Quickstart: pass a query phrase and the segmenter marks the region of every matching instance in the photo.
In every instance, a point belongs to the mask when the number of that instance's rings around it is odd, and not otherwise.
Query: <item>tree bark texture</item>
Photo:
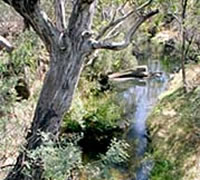
[[[53,138],[57,138],[64,113],[69,110],[74,92],[83,66],[85,57],[90,54],[96,49],[103,49],[120,50],[126,48],[130,42],[132,36],[143,22],[158,12],[157,10],[138,18],[135,26],[132,26],[124,41],[120,43],[110,43],[96,40],[91,38],[91,27],[93,19],[96,2],[98,0],[75,0],[72,12],[66,28],[65,18],[59,16],[63,16],[64,10],[64,0],[55,0],[56,6],[54,5],[56,9],[57,21],[56,26],[51,22],[46,15],[40,8],[38,0],[2,0],[11,6],[28,21],[37,34],[38,34],[45,44],[50,56],[50,68],[46,75],[43,86],[35,112],[34,118],[29,132],[26,138],[27,142],[24,151],[20,153],[15,166],[8,175],[5,180],[39,180],[43,179],[42,175],[43,169],[41,164],[33,164],[32,169],[31,176],[25,175],[23,172],[24,166],[24,162],[29,160],[27,155],[27,151],[35,149],[41,145],[42,141],[39,132],[50,133]]]
[[[35,114],[31,128],[26,138],[27,140],[27,144],[25,147],[26,151],[32,150],[36,148],[41,145],[42,141],[41,142],[40,132],[51,133],[52,137],[56,138],[58,134],[61,122],[64,112],[69,109],[74,91],[75,87],[77,83],[83,62],[83,57],[77,53],[72,48],[70,53],[65,54],[56,52],[55,56],[56,60],[61,60],[62,62],[58,64],[52,63],[50,69],[47,74],[44,83],[36,109]],[[9,180],[38,180],[42,179],[42,168],[39,166],[33,166],[34,171],[31,173],[31,177],[24,175],[22,171],[24,167],[24,162],[29,160],[27,156],[26,157],[26,152],[22,152],[18,158],[15,168],[12,170],[6,179]],[[54,60],[52,56],[52,61]],[[65,62],[68,61],[68,63]]]

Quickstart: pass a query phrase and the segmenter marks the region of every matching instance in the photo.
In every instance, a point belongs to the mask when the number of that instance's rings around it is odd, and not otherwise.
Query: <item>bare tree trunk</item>
[[[186,41],[186,38],[185,23],[186,10],[187,6],[187,0],[182,0],[182,22],[181,20],[182,25],[180,26],[182,26],[181,30],[182,36],[182,40],[181,55],[181,60],[182,74],[182,78],[184,91],[186,94],[187,90],[187,86],[186,77],[185,66],[186,54],[187,56],[186,51],[185,45]]]
[[[43,86],[37,106],[31,128],[26,138],[27,143],[24,147],[25,151],[21,152],[13,169],[8,175],[5,180],[40,180],[44,178],[42,177],[43,171],[42,162],[39,158],[37,163],[32,163],[27,154],[28,151],[33,150],[40,146],[42,142],[41,136],[39,132],[43,132],[51,134],[51,137],[56,139],[58,135],[62,119],[65,112],[69,109],[77,82],[84,62],[84,57],[91,52],[92,48],[90,44],[88,46],[89,40],[86,32],[90,31],[91,24],[94,11],[95,0],[91,1],[77,0],[73,8],[71,17],[70,17],[67,29],[65,29],[64,18],[62,17],[63,11],[63,7],[57,6],[57,20],[58,22],[55,27],[46,16],[43,11],[41,11],[37,0],[34,4],[28,3],[24,0],[17,1],[11,0],[5,0],[5,2],[12,6],[24,17],[28,20],[33,28],[38,34],[44,42],[50,55],[50,68],[46,75]],[[25,163],[30,163],[31,170],[30,175],[24,174]],[[56,2],[63,6],[64,4],[62,0]]]
[[[26,138],[27,140],[27,144],[25,147],[26,151],[33,150],[40,146],[42,142],[39,131],[40,132],[50,133],[54,139],[57,137],[61,123],[62,118],[65,112],[69,109],[77,82],[78,82],[79,76],[83,63],[83,56],[76,51],[73,46],[68,52],[63,54],[62,52],[58,51],[53,52],[51,56],[51,62],[60,61],[59,64],[52,63],[50,69],[47,74],[44,83],[36,109],[31,129]],[[41,166],[33,166],[34,171],[32,172],[31,177],[24,175],[22,171],[24,168],[24,162],[29,160],[25,152],[22,152],[18,158],[16,165],[12,172],[8,176],[5,180],[38,180],[42,179],[41,175],[42,170]]]

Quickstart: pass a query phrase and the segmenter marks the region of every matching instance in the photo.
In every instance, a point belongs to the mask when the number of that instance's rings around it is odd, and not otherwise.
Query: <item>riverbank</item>
[[[200,167],[200,97],[200,65],[190,65],[187,70],[187,78],[189,86],[189,90],[188,93],[184,94],[183,89],[181,85],[181,73],[176,74],[174,78],[170,83],[169,88],[167,92],[163,94],[160,101],[148,119],[148,125],[150,130],[152,142],[149,151],[150,155],[154,160],[155,164],[153,169],[151,173],[151,180],[195,180],[200,179],[199,167]]]

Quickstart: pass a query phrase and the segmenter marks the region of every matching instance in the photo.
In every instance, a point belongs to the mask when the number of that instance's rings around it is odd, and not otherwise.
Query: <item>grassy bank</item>
[[[200,65],[193,65],[188,68],[187,73],[189,88],[189,92],[184,95],[183,89],[181,86],[181,80],[180,73],[176,75],[174,79],[170,84],[169,90],[162,96],[161,100],[153,112],[148,120],[148,124],[151,132],[152,141],[151,146],[151,155],[155,161],[155,165],[152,172],[151,176],[151,180],[195,180],[200,179],[199,167],[200,163],[200,157],[199,159],[200,151],[200,74]]]

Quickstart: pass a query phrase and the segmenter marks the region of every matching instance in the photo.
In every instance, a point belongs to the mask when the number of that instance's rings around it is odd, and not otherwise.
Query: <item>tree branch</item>
[[[110,28],[114,28],[113,27],[118,25],[120,23],[126,19],[135,12],[135,10],[131,10],[130,12],[119,18],[115,20],[114,19],[113,17],[112,19],[108,25],[104,27],[97,37],[94,39],[98,40],[102,38]]]
[[[148,19],[159,12],[160,11],[156,10],[150,12],[144,16],[139,17],[135,24],[132,26],[126,35],[124,41],[120,42],[115,42],[99,41],[100,42],[96,41],[92,41],[91,44],[93,49],[104,49],[117,50],[121,50],[126,48],[131,42],[131,40],[137,29]]]
[[[64,31],[65,28],[66,30],[66,26],[65,11],[65,1],[67,0],[54,0],[55,15],[56,17],[56,27],[57,27],[59,31]]]
[[[91,31],[91,27],[94,15],[95,8],[97,0],[76,0],[73,7],[70,18],[69,17],[68,27],[67,29],[69,37],[73,38],[76,37],[80,38],[80,37],[84,30],[85,31]]]
[[[183,0],[181,1],[182,5],[182,19],[185,19],[187,6],[188,0]]]
[[[6,168],[13,167],[15,165],[13,164],[7,164],[9,165],[0,166],[0,168],[1,170]]]
[[[17,0],[19,1],[13,0],[2,0],[6,3],[11,6],[23,17],[27,20],[46,45],[48,51],[49,50],[50,50],[52,44],[55,43],[56,43],[59,32],[49,19],[47,15],[40,9],[38,0],[28,0],[30,1],[24,0]]]
[[[109,34],[105,37],[104,41],[108,41],[113,39],[117,37],[117,36],[122,32],[118,31],[115,32],[116,29],[113,29],[110,34],[110,31]]]
[[[188,36],[188,39],[186,36],[186,40],[188,41],[188,44],[185,51],[185,57],[187,57],[189,51],[194,39],[195,35],[195,33],[193,33],[191,37],[190,36],[190,40]]]
[[[107,32],[109,29],[113,28],[124,21],[126,19],[132,15],[133,14],[143,9],[149,5],[154,1],[152,0],[150,0],[148,1],[137,8],[128,12],[128,13],[119,18],[115,20],[115,18],[113,18],[117,15],[115,13],[115,15],[111,20],[109,24],[103,28],[101,32],[99,34],[95,39],[98,40],[102,38]]]
[[[137,8],[137,11],[139,11],[150,5],[153,1],[154,0],[150,0],[148,1]]]

